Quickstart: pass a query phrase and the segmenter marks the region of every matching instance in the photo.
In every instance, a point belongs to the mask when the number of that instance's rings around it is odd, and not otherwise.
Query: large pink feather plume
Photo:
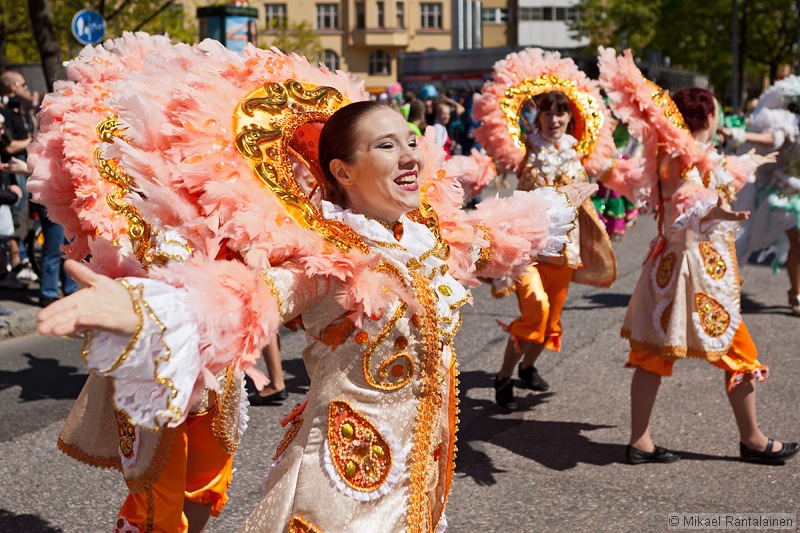
[[[449,176],[455,177],[461,185],[464,190],[464,200],[468,202],[472,200],[487,186],[497,177],[497,171],[492,158],[473,149],[469,156],[453,156],[445,162],[444,172]]]
[[[591,154],[585,154],[584,165],[588,173],[595,174],[602,169],[615,150],[612,134],[613,124],[608,110],[603,101],[597,82],[588,78],[575,64],[570,58],[562,58],[558,52],[547,52],[538,48],[528,48],[521,51],[512,53],[494,64],[491,79],[484,84],[480,94],[475,97],[473,103],[473,117],[482,123],[474,132],[477,141],[481,144],[496,162],[507,170],[516,171],[524,159],[524,145],[513,138],[508,128],[508,123],[500,104],[509,89],[520,84],[524,79],[534,79],[554,75],[566,80],[574,81],[578,89],[591,95],[596,102],[604,118],[602,126],[597,134],[597,141]]]
[[[628,126],[630,134],[643,144],[644,171],[640,174],[630,173],[624,176],[633,181],[629,184],[609,183],[609,187],[625,194],[622,190],[657,191],[657,167],[659,154],[666,153],[677,159],[685,169],[694,165],[702,174],[712,169],[714,165],[709,158],[708,152],[696,144],[691,134],[686,130],[676,125],[654,98],[654,87],[647,82],[645,77],[636,66],[629,50],[618,56],[613,49],[600,47],[599,56],[600,77],[599,81],[609,98],[609,104],[614,114]]]

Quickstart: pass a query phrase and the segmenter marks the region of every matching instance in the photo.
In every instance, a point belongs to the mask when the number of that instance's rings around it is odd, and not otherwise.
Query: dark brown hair
[[[413,100],[409,105],[408,122],[417,123],[418,120],[419,122],[418,126],[424,125],[425,105],[423,101],[417,100]]]
[[[712,93],[704,89],[695,87],[691,88],[685,88],[677,90],[672,96],[673,100],[689,129],[693,133],[697,131],[705,129],[709,126],[709,115],[713,115],[715,109],[717,104]]]
[[[319,144],[319,162],[322,172],[323,181],[321,185],[324,199],[341,205],[345,200],[344,192],[330,168],[330,163],[337,158],[348,164],[353,164],[355,160],[356,137],[359,123],[370,113],[388,108],[383,102],[375,101],[362,101],[352,103],[339,109],[328,119],[320,133]]]
[[[539,124],[539,118],[545,112],[554,112],[558,114],[568,113],[573,118],[573,110],[570,104],[569,98],[561,91],[552,91],[541,96],[538,101],[537,106],[539,112],[537,116],[537,126],[541,131],[541,124]],[[574,120],[571,118],[570,122],[567,128],[567,133],[571,134],[574,127]]]

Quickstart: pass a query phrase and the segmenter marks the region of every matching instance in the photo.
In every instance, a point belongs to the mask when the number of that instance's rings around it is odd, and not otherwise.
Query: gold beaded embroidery
[[[712,337],[718,337],[724,334],[730,325],[730,315],[718,301],[704,293],[700,292],[695,294],[696,306],[699,314],[702,327],[706,334]]]
[[[477,272],[485,268],[491,263],[492,253],[492,245],[493,241],[492,236],[488,229],[482,224],[478,224],[474,227],[482,232],[485,240],[488,241],[489,245],[480,249],[478,259],[475,263],[475,268]]]
[[[722,279],[725,275],[727,271],[727,267],[721,255],[710,242],[700,242],[698,246],[704,265],[705,271],[712,279],[717,280]]]
[[[437,332],[437,320],[434,297],[435,293],[429,286],[424,276],[412,270],[412,284],[415,297],[424,309],[424,314],[416,315],[421,346],[421,372],[422,379],[414,431],[414,439],[409,462],[411,469],[409,484],[409,503],[407,513],[407,520],[410,532],[425,532],[433,529],[431,514],[431,503],[427,490],[427,482],[431,468],[435,468],[433,461],[433,435],[438,422],[442,403],[441,381],[439,360],[441,348]]]
[[[348,486],[362,492],[372,491],[378,488],[386,481],[392,466],[392,450],[377,428],[364,416],[352,408],[345,400],[333,400],[329,406],[327,435],[330,454],[334,468]]]
[[[669,304],[668,304],[661,314],[660,318],[659,318],[662,329],[665,334],[668,330],[669,324],[670,323],[673,305],[673,301]]]
[[[656,282],[659,287],[663,289],[669,284],[673,274],[676,257],[675,253],[670,253],[664,256],[663,256],[659,264],[656,275]]]
[[[310,522],[302,518],[298,515],[294,515],[290,520],[287,528],[289,533],[322,533],[322,531],[316,526]]]
[[[404,353],[397,354],[380,365],[378,371],[378,376],[382,381],[376,380],[372,374],[372,356],[377,347],[387,338],[407,309],[407,303],[401,303],[390,320],[386,324],[383,329],[365,348],[362,359],[362,369],[365,379],[371,386],[382,390],[391,391],[404,387],[412,379],[414,371],[414,363],[410,356]],[[391,363],[402,364],[405,369],[404,374],[398,377],[393,371],[390,378],[387,369]]]
[[[271,461],[275,461],[280,458],[291,443],[301,428],[303,423],[303,416],[296,416],[291,422],[289,426],[286,430],[283,438],[279,444]]]
[[[238,447],[240,440],[238,421],[239,421],[239,408],[241,392],[240,382],[236,379],[233,368],[229,366],[216,377],[225,381],[219,392],[214,392],[217,408],[212,421],[212,432],[216,440],[227,454],[234,454]]]
[[[131,422],[129,418],[124,412],[115,409],[114,415],[118,431],[119,450],[125,458],[130,459],[134,454],[134,446],[136,438],[135,431],[135,427]]]

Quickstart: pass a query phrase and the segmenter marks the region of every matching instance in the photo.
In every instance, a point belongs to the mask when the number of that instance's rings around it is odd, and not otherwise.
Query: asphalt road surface
[[[627,345],[617,334],[648,242],[656,230],[652,220],[642,220],[615,247],[619,257],[620,279],[610,291],[572,285],[564,316],[565,336],[561,353],[544,352],[538,367],[551,386],[549,393],[516,392],[521,409],[511,414],[494,406],[492,380],[499,366],[506,338],[494,320],[511,321],[517,312],[515,297],[495,301],[485,286],[474,290],[475,305],[464,310],[464,324],[456,341],[461,373],[461,409],[456,478],[447,513],[451,532],[590,531],[667,531],[670,513],[796,513],[800,507],[800,458],[778,468],[738,462],[738,436],[724,390],[723,372],[700,360],[678,362],[673,377],[664,381],[654,413],[653,433],[656,443],[679,451],[684,459],[675,464],[629,466],[622,463],[628,428],[628,393],[631,371],[624,369]],[[0,343],[0,532],[109,532],[126,490],[117,472],[89,468],[62,455],[55,446],[58,430],[86,378],[76,341],[30,336]],[[765,363],[770,364],[770,377],[757,391],[761,428],[778,439],[800,439],[800,414],[797,385],[800,381],[799,318],[791,316],[786,301],[786,275],[772,275],[766,266],[743,265],[745,318]],[[233,532],[261,497],[261,481],[283,432],[277,421],[301,397],[309,384],[299,355],[304,341],[300,334],[287,333],[281,340],[290,399],[283,407],[252,407],[250,425],[235,460],[236,469],[229,493],[231,499],[220,518],[211,521],[208,532]]]

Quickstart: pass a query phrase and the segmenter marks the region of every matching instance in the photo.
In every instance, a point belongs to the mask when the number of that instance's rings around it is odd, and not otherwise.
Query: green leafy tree
[[[732,1],[738,2],[738,51],[740,62],[737,74],[739,86],[744,88],[746,79],[768,76],[770,81],[775,81],[780,65],[796,63],[800,38],[800,11],[797,0],[706,0],[702,2],[689,2],[682,0],[580,0],[579,5],[584,15],[572,24],[571,29],[575,35],[589,38],[591,44],[621,48],[622,40],[627,40],[627,46],[637,53],[656,50],[671,58],[673,65],[709,74],[715,89],[727,91],[732,81]],[[751,84],[758,87],[760,83],[756,81]]]
[[[293,52],[306,57],[310,62],[314,63],[320,61],[323,55],[323,48],[320,38],[314,31],[311,25],[308,21],[293,22],[285,20],[283,24],[275,24],[270,28],[267,29],[267,35],[263,42],[268,46],[273,46],[285,53],[289,53]]]
[[[571,23],[571,30],[578,36],[589,38],[591,47],[595,48],[600,45],[619,48],[630,48],[634,50],[640,50],[648,46],[652,41],[657,30],[663,0],[644,1],[640,0],[580,0],[578,6],[583,14]]]
[[[8,63],[17,63],[42,61],[48,83],[60,76],[54,57],[60,55],[60,61],[75,56],[82,47],[72,36],[71,23],[75,14],[82,9],[91,9],[101,14],[107,22],[106,39],[118,37],[125,31],[142,31],[154,34],[169,34],[173,41],[195,42],[197,38],[197,27],[187,25],[182,6],[177,0],[61,0],[55,2],[49,0],[3,0],[0,15],[0,68],[4,69]]]

